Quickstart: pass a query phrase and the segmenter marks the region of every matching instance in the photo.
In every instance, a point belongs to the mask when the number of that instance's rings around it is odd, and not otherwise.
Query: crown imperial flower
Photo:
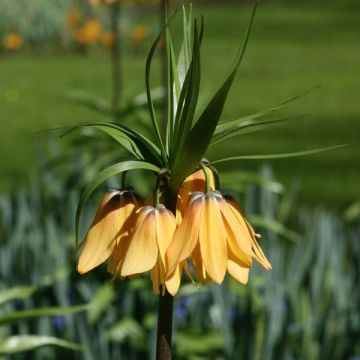
[[[205,282],[210,279],[217,283],[221,283],[225,277],[226,271],[241,283],[247,283],[249,269],[254,259],[267,269],[272,267],[263,253],[256,240],[254,232],[237,208],[223,197],[219,191],[213,191],[206,194],[198,192],[193,193],[183,219],[175,233],[166,255],[169,274],[173,271],[178,264],[190,257],[195,270],[201,281]]]
[[[79,259],[77,268],[79,273],[83,274],[93,269],[110,258],[109,265],[109,270],[114,273],[118,264],[122,262],[123,258],[119,253],[119,249],[126,250],[136,221],[136,213],[143,203],[137,194],[131,190],[114,190],[105,193],[102,198],[94,219],[87,233],[83,242],[83,249]]]
[[[165,280],[166,275],[165,256],[166,251],[176,229],[176,221],[174,215],[162,205],[158,205],[156,208],[152,206],[146,206],[141,209],[137,220],[137,224],[128,249],[126,253],[124,262],[119,273],[124,277],[146,272],[151,270],[151,278],[153,282],[153,289],[154,293],[159,293],[161,288],[164,295],[166,287],[171,294],[176,293],[180,284],[180,274],[179,269],[174,268],[171,276]]]

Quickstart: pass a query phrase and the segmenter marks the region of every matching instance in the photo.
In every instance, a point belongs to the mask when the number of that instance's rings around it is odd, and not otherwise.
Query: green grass
[[[352,145],[347,148],[313,156],[272,162],[277,178],[289,185],[294,177],[299,178],[302,185],[301,200],[309,204],[343,207],[360,198],[360,126],[359,113],[360,71],[359,67],[360,49],[357,42],[360,37],[359,6],[351,3],[290,3],[263,3],[259,8],[247,53],[223,114],[225,120],[270,107],[319,84],[321,88],[289,106],[283,113],[294,115],[316,113],[314,117],[294,123],[275,126],[272,130],[244,136],[238,139],[230,149],[238,154],[251,154],[286,152],[347,143]],[[15,178],[22,179],[35,165],[35,159],[32,151],[33,143],[39,141],[33,135],[36,131],[62,125],[76,124],[98,118],[96,114],[67,102],[64,95],[74,89],[81,89],[108,99],[111,93],[110,72],[110,62],[105,54],[94,52],[85,57],[68,54],[31,54],[0,58],[0,107],[1,111],[0,138],[1,187],[6,188]],[[204,101],[226,73],[239,45],[250,14],[250,7],[222,6],[198,6],[194,9],[205,16],[205,38],[202,52]],[[144,70],[145,54],[136,55],[128,51],[124,59],[124,91],[130,95],[144,90]],[[243,161],[231,165],[241,169],[258,169],[260,162]],[[155,14],[144,14],[142,22],[154,21]]]

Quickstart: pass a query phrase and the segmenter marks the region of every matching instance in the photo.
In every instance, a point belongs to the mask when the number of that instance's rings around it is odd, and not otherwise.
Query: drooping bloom
[[[203,283],[209,280],[219,283],[223,282],[226,272],[242,283],[247,283],[249,270],[254,259],[267,269],[272,268],[256,240],[254,231],[242,215],[237,206],[233,205],[232,201],[226,201],[218,190],[206,194],[198,192],[193,193],[189,201],[184,217],[175,234],[166,254],[167,266],[169,275],[175,269],[177,265],[189,257],[197,274]]]
[[[165,295],[165,288],[172,294],[176,293],[180,284],[180,270],[178,266],[174,266],[171,276],[166,280],[167,271],[165,257],[166,251],[173,237],[176,227],[176,221],[174,215],[162,205],[156,207],[150,206],[145,206],[140,210],[135,230],[121,267],[116,270],[121,277],[130,276],[150,271],[153,284],[153,293],[160,294],[160,288]]]
[[[122,252],[125,253],[129,245],[130,237],[133,231],[136,221],[138,209],[143,206],[142,200],[131,190],[111,190],[104,195],[99,206],[94,219],[86,236],[83,242],[83,249],[77,267],[78,271],[82,274],[91,270],[110,258],[109,263],[109,270],[114,273],[119,262],[123,261]]]

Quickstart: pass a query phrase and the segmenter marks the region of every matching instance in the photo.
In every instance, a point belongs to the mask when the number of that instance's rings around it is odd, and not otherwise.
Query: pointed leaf
[[[284,122],[304,119],[310,116],[313,116],[313,114],[307,114],[293,117],[275,119],[262,121],[256,120],[251,120],[243,122],[228,128],[229,129],[223,130],[218,132],[212,137],[210,146],[212,146],[222,141],[226,140],[242,135],[259,131],[266,129],[272,126],[272,125]]]
[[[304,156],[305,155],[310,155],[332,150],[348,146],[347,144],[342,144],[344,145],[340,145],[328,147],[302,151],[296,152],[276,154],[254,155],[247,155],[230,157],[216,160],[208,163],[212,165],[223,162],[241,160],[256,160],[277,159],[288,158]]]
[[[11,312],[7,314],[0,315],[0,325],[9,324],[37,317],[46,316],[63,315],[67,315],[77,313],[89,309],[89,304],[74,306],[66,307],[46,307],[29,310]]]
[[[203,112],[194,126],[189,133],[183,145],[180,149],[177,149],[172,167],[171,185],[176,188],[181,180],[193,170],[195,169],[202,158],[210,142],[220,117],[229,91],[245,52],[251,28],[255,14],[256,7],[255,5],[245,37],[244,41],[233,67],[225,81],[215,94]]]
[[[276,106],[269,109],[263,110],[259,112],[239,118],[239,119],[224,122],[220,122],[217,126],[216,130],[214,134],[218,134],[220,132],[230,128],[239,124],[245,122],[258,119],[269,115],[280,110],[288,104],[295,101],[304,96],[319,88],[320,88],[319,84],[318,86],[314,87],[287,100]]]

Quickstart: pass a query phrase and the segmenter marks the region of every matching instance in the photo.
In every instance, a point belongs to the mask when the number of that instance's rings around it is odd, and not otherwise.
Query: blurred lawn
[[[284,113],[294,115],[316,113],[316,117],[289,124],[278,125],[271,131],[253,134],[239,138],[236,144],[238,154],[252,154],[286,152],[345,143],[351,143],[351,147],[314,156],[273,162],[276,176],[289,185],[294,177],[300,178],[302,186],[301,201],[313,205],[321,203],[325,206],[343,207],[360,197],[360,121],[359,116],[360,72],[359,66],[360,54],[359,40],[360,36],[359,5],[346,2],[329,5],[297,2],[293,4],[268,3],[260,5],[246,56],[224,112],[223,119],[229,119],[273,106],[316,85],[323,85],[320,89],[292,104]],[[88,56],[31,54],[0,58],[0,138],[1,188],[7,188],[14,178],[23,178],[35,164],[32,146],[38,139],[31,135],[36,131],[56,126],[81,123],[98,119],[96,114],[67,102],[64,95],[74,89],[80,89],[108,99],[112,90],[109,79],[110,63],[106,55],[92,51]],[[235,55],[250,14],[250,7],[225,6],[221,7],[195,6],[195,11],[205,15],[205,39],[202,53],[203,69],[203,90],[206,96],[221,81]],[[127,95],[135,94],[144,90],[143,72],[145,54],[136,55],[127,53],[124,60],[124,87]],[[257,169],[262,163],[245,161],[232,164],[240,169]],[[141,21],[149,23],[159,20],[145,13]]]

